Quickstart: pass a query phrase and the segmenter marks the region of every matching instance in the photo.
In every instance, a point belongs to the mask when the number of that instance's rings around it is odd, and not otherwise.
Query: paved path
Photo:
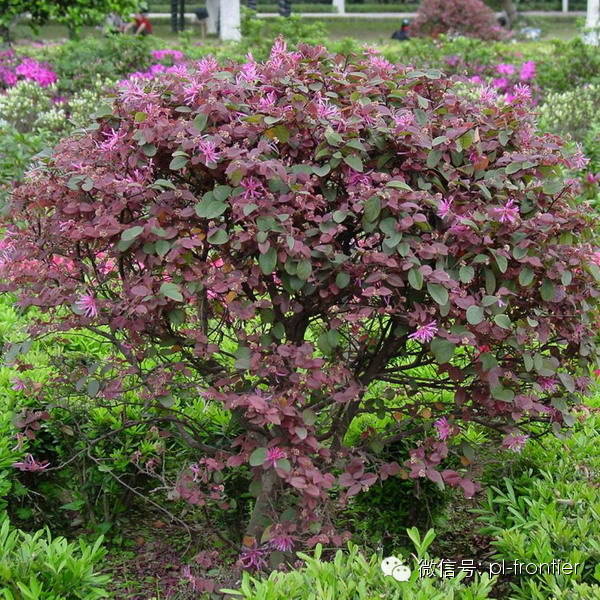
[[[343,14],[337,13],[308,13],[294,13],[302,17],[313,18],[342,18],[365,19],[393,19],[414,18],[417,12],[388,12],[366,13],[348,13]],[[565,13],[558,11],[522,11],[521,15],[537,17],[541,16],[552,17],[564,17],[568,16],[581,17],[587,14],[583,11],[572,11]],[[150,13],[148,17],[156,19],[170,19],[170,13]],[[257,16],[263,18],[277,17],[278,13],[258,13]],[[185,13],[186,19],[195,19],[195,13]]]

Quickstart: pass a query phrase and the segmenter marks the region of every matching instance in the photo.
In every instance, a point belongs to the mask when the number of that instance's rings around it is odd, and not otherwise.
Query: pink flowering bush
[[[506,39],[509,34],[497,22],[494,12],[481,0],[422,0],[416,17],[410,25],[410,34],[417,37],[426,36],[437,36],[441,34],[459,35],[489,40],[499,40]]]
[[[104,342],[108,354],[89,372],[63,370],[60,381],[64,394],[88,394],[107,408],[135,397],[150,417],[189,444],[199,459],[182,467],[170,495],[211,513],[232,507],[223,478],[237,472],[257,500],[245,527],[240,565],[263,569],[272,550],[285,551],[304,543],[340,544],[347,537],[332,526],[331,507],[392,476],[426,478],[440,485],[460,486],[469,497],[478,489],[471,469],[476,457],[461,435],[469,421],[489,428],[499,446],[516,452],[530,435],[573,423],[568,407],[589,388],[588,369],[596,360],[598,253],[594,216],[573,201],[578,184],[563,177],[563,170],[581,167],[583,158],[564,149],[558,137],[536,135],[525,95],[507,104],[485,94],[474,102],[454,92],[452,80],[391,63],[371,53],[349,59],[328,54],[324,48],[302,45],[293,53],[279,40],[266,61],[220,66],[211,58],[157,78],[125,82],[110,109],[104,109],[89,132],[63,141],[45,170],[35,171],[12,195],[0,269],[3,290],[17,293],[20,307],[37,307],[42,315],[31,327],[31,336],[85,329]],[[231,425],[218,443],[207,443],[201,423],[185,409],[200,401],[231,414]],[[365,413],[381,415],[386,425],[365,443],[346,444],[349,428]],[[408,437],[419,440],[405,463],[387,459],[382,449]]]
[[[42,87],[47,87],[57,81],[57,75],[49,66],[34,59],[26,57],[22,58],[18,58],[12,49],[0,51],[0,89],[14,86],[20,80],[28,80],[33,81]]]

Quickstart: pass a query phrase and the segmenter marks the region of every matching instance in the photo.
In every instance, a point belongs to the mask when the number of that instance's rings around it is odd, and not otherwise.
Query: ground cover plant
[[[0,161],[6,204],[0,259],[4,296],[0,305],[5,364],[0,371],[0,489],[10,518],[2,517],[6,541],[4,597],[216,598],[223,587],[235,598],[393,597],[582,599],[598,596],[598,547],[592,518],[598,509],[594,452],[596,412],[579,404],[595,389],[598,263],[595,213],[600,179],[599,144],[594,109],[595,53],[580,42],[517,44],[440,36],[364,50],[356,40],[329,41],[325,28],[296,19],[265,22],[248,16],[242,44],[193,43],[189,34],[168,45],[155,38],[113,37],[18,49],[4,55]],[[542,562],[557,558],[585,564],[571,577],[449,579],[417,577],[416,555]],[[379,563],[390,554],[401,555],[414,572],[409,583],[384,576]],[[56,571],[63,558],[84,577],[80,585]],[[412,526],[437,529],[422,540]],[[106,535],[107,556],[100,549],[99,534]],[[59,536],[80,539],[81,550]],[[115,581],[96,577],[107,568]]]

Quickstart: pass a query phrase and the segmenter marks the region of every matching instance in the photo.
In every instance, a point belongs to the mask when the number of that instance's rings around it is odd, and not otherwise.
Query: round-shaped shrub
[[[326,543],[342,541],[329,525],[327,506],[336,497],[344,500],[391,476],[422,477],[475,492],[471,469],[477,455],[460,434],[465,421],[486,425],[507,448],[519,450],[531,425],[537,433],[571,423],[569,407],[588,386],[588,366],[594,361],[599,269],[594,217],[573,201],[574,180],[564,180],[563,170],[583,165],[581,155],[570,156],[556,137],[535,135],[525,88],[508,104],[487,89],[474,101],[461,97],[439,73],[390,64],[375,53],[353,58],[329,55],[324,48],[304,46],[291,53],[278,41],[267,61],[221,66],[209,58],[151,81],[127,82],[110,107],[100,108],[94,127],[61,143],[45,169],[34,172],[13,194],[0,271],[4,289],[18,293],[20,307],[37,306],[48,317],[32,326],[32,334],[85,328],[105,340],[112,358],[72,377],[78,380],[73,394],[86,392],[109,407],[137,400],[145,405],[148,419],[172,425],[199,454],[197,463],[181,471],[174,496],[209,509],[227,507],[222,472],[250,468],[255,507],[246,528],[244,565],[261,567],[268,550],[289,548],[297,539]],[[184,410],[200,398],[231,411],[233,433],[220,444],[206,443],[201,428]],[[388,445],[418,433],[423,439],[403,466],[382,458]],[[381,426],[349,447],[343,442],[350,425],[365,412],[378,415]],[[21,345],[7,355],[14,360]]]
[[[487,40],[502,40],[508,37],[509,33],[498,24],[494,12],[481,0],[422,0],[416,17],[410,25],[410,34],[417,37],[426,36],[437,36],[441,34],[458,35],[479,38]]]

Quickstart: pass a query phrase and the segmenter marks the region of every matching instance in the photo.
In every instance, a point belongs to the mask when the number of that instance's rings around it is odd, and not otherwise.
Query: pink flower
[[[99,144],[99,148],[104,151],[109,152],[114,150],[123,139],[127,133],[124,131],[116,130],[113,128],[108,132],[103,132],[103,136],[107,139]]]
[[[509,224],[514,224],[518,220],[519,216],[519,208],[515,203],[514,199],[510,199],[503,207],[495,210],[495,214],[498,219],[500,223]]]
[[[324,120],[335,118],[339,116],[339,112],[338,108],[333,105],[323,97],[319,96],[316,102],[316,111],[318,119],[326,119]]]
[[[285,459],[287,455],[285,451],[278,447],[271,447],[267,449],[265,461],[262,465],[271,467],[275,466],[278,460]]]
[[[529,436],[525,434],[512,433],[506,436],[505,437],[502,442],[502,445],[508,449],[514,452],[520,452],[529,438]]]
[[[23,391],[27,389],[27,385],[25,380],[18,378],[16,378],[12,380],[13,386],[12,384],[12,389],[16,391]]]
[[[175,61],[184,59],[185,55],[181,51],[172,49],[164,49],[162,50],[153,50],[151,53],[152,57],[157,60],[161,60],[167,57],[171,57]]]
[[[447,218],[451,212],[451,208],[453,201],[452,197],[449,199],[444,199],[439,203],[437,213],[438,216],[443,219]]]
[[[508,97],[506,102],[513,102],[516,100],[526,102],[531,100],[532,96],[530,87],[526,85],[522,84],[517,84],[513,89],[509,99]]]
[[[200,75],[207,75],[212,73],[219,67],[218,63],[214,57],[210,56],[202,59],[197,63],[196,68]]]
[[[285,534],[280,534],[273,537],[269,542],[272,548],[281,552],[289,552],[293,549],[294,545],[294,540],[292,536]]]
[[[578,169],[582,169],[586,167],[591,160],[585,156],[579,143],[577,146],[577,150],[574,154],[569,157],[569,161],[571,168]]]
[[[12,463],[12,466],[22,471],[35,472],[43,471],[49,466],[50,462],[40,463],[29,453],[25,460],[26,461]]]
[[[511,75],[515,73],[515,66],[511,64],[508,64],[502,63],[497,65],[496,69],[499,74],[504,75]]]
[[[452,427],[449,423],[447,419],[443,417],[434,422],[434,426],[437,432],[437,435],[440,440],[446,440],[451,435],[452,431]]]
[[[201,474],[201,467],[196,463],[192,463],[189,468],[193,475],[193,482],[197,482]]]
[[[527,61],[521,65],[520,73],[520,77],[521,81],[528,81],[534,79],[536,75],[536,63],[533,61]]]
[[[98,316],[98,307],[95,298],[89,294],[85,294],[80,297],[75,304],[76,308],[89,318]]]
[[[260,78],[256,63],[251,53],[249,53],[247,57],[249,61],[241,65],[240,73],[237,78],[238,83],[252,83],[257,82]]]
[[[219,160],[220,154],[217,149],[215,143],[209,140],[201,140],[197,146],[198,150],[203,154],[205,164],[211,163],[215,163]]]
[[[484,82],[484,80],[478,75],[476,75],[469,78],[469,80],[470,82],[478,84],[483,84]]]
[[[264,193],[264,188],[262,184],[256,177],[252,176],[248,176],[241,181],[241,185],[245,190],[242,196],[244,200],[254,200],[262,197]]]
[[[497,92],[493,88],[489,86],[485,86],[480,93],[480,99],[482,103],[489,104],[493,104],[497,101],[498,97]]]
[[[553,377],[541,377],[537,379],[537,383],[543,391],[550,393],[554,392],[557,389],[558,383],[557,379]]]
[[[348,185],[352,186],[365,185],[371,185],[371,179],[368,173],[361,173],[356,171],[352,169],[349,169],[346,176]]]
[[[493,86],[500,89],[505,89],[509,84],[509,80],[506,78],[497,78],[492,81]]]
[[[414,339],[422,343],[430,342],[435,336],[438,331],[438,328],[435,321],[433,321],[428,324],[424,325],[420,327],[413,333],[409,335],[409,339]]]
[[[266,569],[267,565],[266,556],[268,552],[266,548],[254,546],[256,547],[244,548],[239,558],[239,563],[243,569],[256,571]]]
[[[400,129],[404,129],[413,125],[415,121],[412,113],[407,111],[403,111],[393,116],[393,119],[397,128]]]
[[[267,111],[274,107],[277,101],[277,96],[275,92],[271,91],[264,96],[260,98],[257,105],[259,110],[263,111]]]

